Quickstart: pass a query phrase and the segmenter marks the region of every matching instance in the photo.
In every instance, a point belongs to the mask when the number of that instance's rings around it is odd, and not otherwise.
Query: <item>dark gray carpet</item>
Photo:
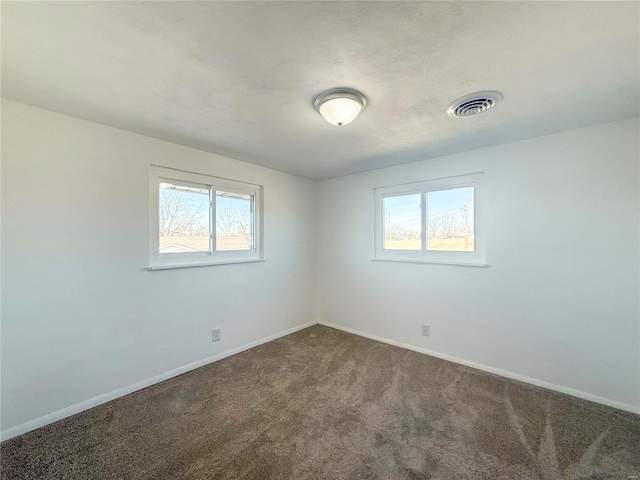
[[[2,443],[0,453],[1,479],[431,479],[471,480],[494,479],[640,479],[640,417],[509,380],[458,365],[321,326],[315,326]]]

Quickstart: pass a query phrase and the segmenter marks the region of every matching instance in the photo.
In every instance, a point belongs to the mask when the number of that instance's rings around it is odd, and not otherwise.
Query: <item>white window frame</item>
[[[153,270],[263,261],[263,186],[244,182],[154,165],[151,165],[149,179],[149,237],[150,259],[148,269]],[[209,252],[182,252],[160,253],[159,214],[159,185],[168,182],[206,187],[210,189],[210,231]],[[216,200],[216,190],[252,195],[254,200],[253,205],[253,248],[245,250],[216,251]]]
[[[439,178],[397,185],[378,187],[374,189],[374,255],[373,260],[443,264],[486,267],[486,233],[484,190],[482,185],[484,176],[482,172]],[[474,251],[453,251],[427,250],[427,224],[426,219],[427,203],[427,193],[466,187],[474,187]],[[384,248],[384,213],[383,202],[386,197],[390,197],[411,194],[421,194],[421,250],[400,250]]]

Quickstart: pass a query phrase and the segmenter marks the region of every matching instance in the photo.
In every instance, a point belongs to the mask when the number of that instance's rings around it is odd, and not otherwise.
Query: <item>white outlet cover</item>
[[[424,324],[422,326],[422,335],[425,336],[429,336],[430,334],[430,325]]]
[[[212,342],[215,342],[220,340],[220,328],[217,328],[212,330]]]

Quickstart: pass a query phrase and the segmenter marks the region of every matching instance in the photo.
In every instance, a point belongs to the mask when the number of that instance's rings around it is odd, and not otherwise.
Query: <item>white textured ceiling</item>
[[[638,115],[640,106],[639,93],[640,11],[638,2],[82,2],[3,2],[2,7],[2,97],[319,180]],[[324,121],[313,108],[313,98],[322,91],[339,85],[360,89],[369,100],[365,111],[349,126],[335,127]],[[488,113],[473,118],[453,119],[445,111],[454,98],[479,90],[500,90],[505,100]]]

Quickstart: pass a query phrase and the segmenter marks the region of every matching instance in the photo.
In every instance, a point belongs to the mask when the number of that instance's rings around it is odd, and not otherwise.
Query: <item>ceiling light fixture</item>
[[[315,98],[314,105],[317,111],[330,123],[337,126],[342,126],[351,123],[366,106],[366,99],[363,94],[353,89],[347,88],[336,88],[323,92]]]

